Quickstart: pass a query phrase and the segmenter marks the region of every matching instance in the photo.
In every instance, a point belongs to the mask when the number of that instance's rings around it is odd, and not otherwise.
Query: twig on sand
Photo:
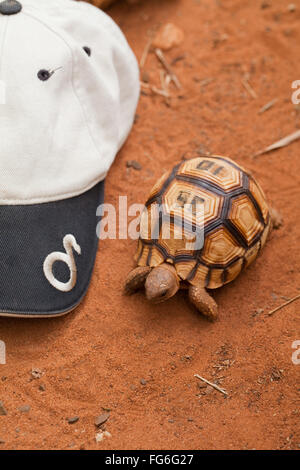
[[[270,316],[272,315],[276,312],[284,307],[300,298],[300,294],[298,294],[298,295],[288,301],[284,303],[278,307],[274,309],[267,313],[269,314],[266,315]]]
[[[142,87],[149,89],[154,93],[164,97],[167,98],[171,97],[170,96],[168,93],[163,90],[158,89],[156,86],[152,85],[149,84],[142,81],[140,82]]]
[[[277,98],[276,98],[272,100],[263,106],[262,106],[258,112],[258,114],[262,114],[268,110],[277,102]]]
[[[253,158],[277,149],[284,147],[288,145],[296,140],[300,139],[300,130],[298,130],[291,134],[290,134],[282,139],[269,146],[253,155]]]
[[[167,96],[166,95],[165,101],[168,106],[170,105],[170,101],[169,86],[171,79],[170,75],[168,75],[165,71],[161,69],[160,71],[160,75],[161,89],[165,92]]]
[[[207,384],[214,388],[218,391],[227,396],[228,396],[228,393],[224,390],[219,387],[215,384],[211,382],[197,374],[194,374],[194,376]]]
[[[170,76],[172,81],[174,82],[175,86],[179,89],[181,88],[181,84],[179,80],[173,71],[171,67],[166,60],[161,49],[157,48],[154,51],[158,59],[162,64],[167,72]]]
[[[165,78],[165,84],[167,91],[169,86],[169,85],[171,81],[171,76],[167,74]]]
[[[161,89],[166,93],[168,93],[168,89],[166,83],[166,75],[164,70],[160,69],[159,73],[160,77]]]
[[[252,98],[256,99],[257,98],[257,94],[256,93],[253,89],[249,83],[249,75],[247,74],[245,74],[242,80],[242,83],[244,87],[248,92]]]
[[[207,78],[205,79],[204,79],[199,82],[200,86],[204,87],[205,86],[209,84],[215,80],[215,78]]]
[[[152,35],[148,40],[145,47],[140,60],[140,68],[142,69],[144,66],[146,62],[147,58],[148,55],[152,44],[153,39]]]

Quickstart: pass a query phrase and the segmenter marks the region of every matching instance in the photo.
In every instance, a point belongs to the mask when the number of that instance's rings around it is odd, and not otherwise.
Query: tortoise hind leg
[[[217,320],[218,314],[218,308],[216,303],[214,300],[203,287],[199,286],[192,286],[192,284],[189,288],[189,298],[191,302],[202,314],[206,316],[208,320],[213,321]]]
[[[144,287],[145,282],[147,277],[151,270],[151,267],[147,266],[143,267],[138,267],[132,270],[128,275],[125,282],[124,289],[125,294],[129,295]]]
[[[277,210],[272,207],[270,207],[269,210],[271,218],[272,226],[273,229],[275,230],[279,229],[282,225],[283,224],[283,220],[281,215]]]

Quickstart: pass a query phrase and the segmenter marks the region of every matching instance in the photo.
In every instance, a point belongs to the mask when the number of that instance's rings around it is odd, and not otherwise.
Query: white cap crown
[[[21,0],[22,8],[20,13],[8,16],[0,14],[0,88],[0,176],[0,204],[33,204],[68,198],[84,192],[103,179],[132,126],[139,93],[138,67],[135,58],[119,28],[105,13],[88,4],[71,0]]]

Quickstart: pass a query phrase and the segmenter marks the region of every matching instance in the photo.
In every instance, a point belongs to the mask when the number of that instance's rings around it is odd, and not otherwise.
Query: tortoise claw
[[[147,277],[151,270],[151,267],[147,266],[144,267],[138,267],[132,270],[128,275],[125,281],[124,288],[124,292],[127,296],[128,295],[132,294],[143,287],[145,283]]]

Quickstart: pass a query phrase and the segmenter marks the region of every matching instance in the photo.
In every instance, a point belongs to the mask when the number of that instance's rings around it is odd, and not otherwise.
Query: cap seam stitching
[[[71,83],[73,92],[75,97],[78,102],[80,107],[83,120],[87,128],[90,137],[97,154],[101,160],[101,155],[100,151],[97,146],[93,136],[85,110],[83,106],[79,97],[77,88],[74,83],[74,71],[75,65],[77,69],[77,63],[76,63],[73,49],[63,36],[49,25],[45,21],[38,18],[33,14],[23,10],[23,14],[31,18],[39,23],[43,25],[50,31],[54,34],[66,45],[69,50],[71,54],[72,67],[71,76]],[[74,196],[82,193],[93,186],[98,182],[105,178],[107,172],[105,172],[104,176],[102,175],[98,177],[91,183],[84,188],[79,189],[78,191],[62,193],[51,196],[51,198],[59,198],[61,199]],[[30,198],[22,198],[21,202],[22,201],[33,201],[48,202],[49,196],[40,196],[42,197]],[[3,199],[0,198],[0,205],[2,201],[14,203],[15,202],[20,202],[20,200],[7,198]]]
[[[83,188],[76,191],[67,192],[58,194],[48,195],[39,197],[31,198],[14,199],[8,198],[0,198],[0,204],[7,202],[11,204],[19,204],[21,205],[23,201],[26,201],[26,204],[33,203],[43,203],[50,202],[49,197],[53,200],[63,199],[76,196],[82,194],[102,180],[105,179],[107,172],[105,172],[104,175],[102,174],[96,178],[90,183]],[[101,159],[101,155],[99,150],[97,147],[94,139],[88,122],[87,117],[74,85],[74,56],[72,47],[68,43],[61,35],[50,26],[46,23],[38,18],[33,14],[23,11],[23,15],[24,14],[29,17],[42,24],[49,30],[54,34],[60,38],[70,51],[72,60],[72,69],[71,80],[72,88],[74,95],[79,103],[84,123],[85,123],[89,134],[98,155]],[[6,27],[4,34],[6,34],[7,26]],[[7,23],[8,26],[8,20]]]
[[[60,38],[68,48],[70,50],[72,59],[72,80],[71,78],[72,88],[75,96],[79,103],[81,109],[85,124],[86,124],[90,137],[91,138],[96,150],[97,154],[101,157],[99,149],[98,149],[90,128],[90,126],[83,106],[75,88],[76,88],[74,82],[74,71],[75,59],[73,51],[73,49],[63,36],[58,32],[54,30],[52,26],[48,25],[45,21],[38,18],[33,14],[32,13],[24,12],[25,15],[32,18],[33,19],[42,24],[54,34]]]

